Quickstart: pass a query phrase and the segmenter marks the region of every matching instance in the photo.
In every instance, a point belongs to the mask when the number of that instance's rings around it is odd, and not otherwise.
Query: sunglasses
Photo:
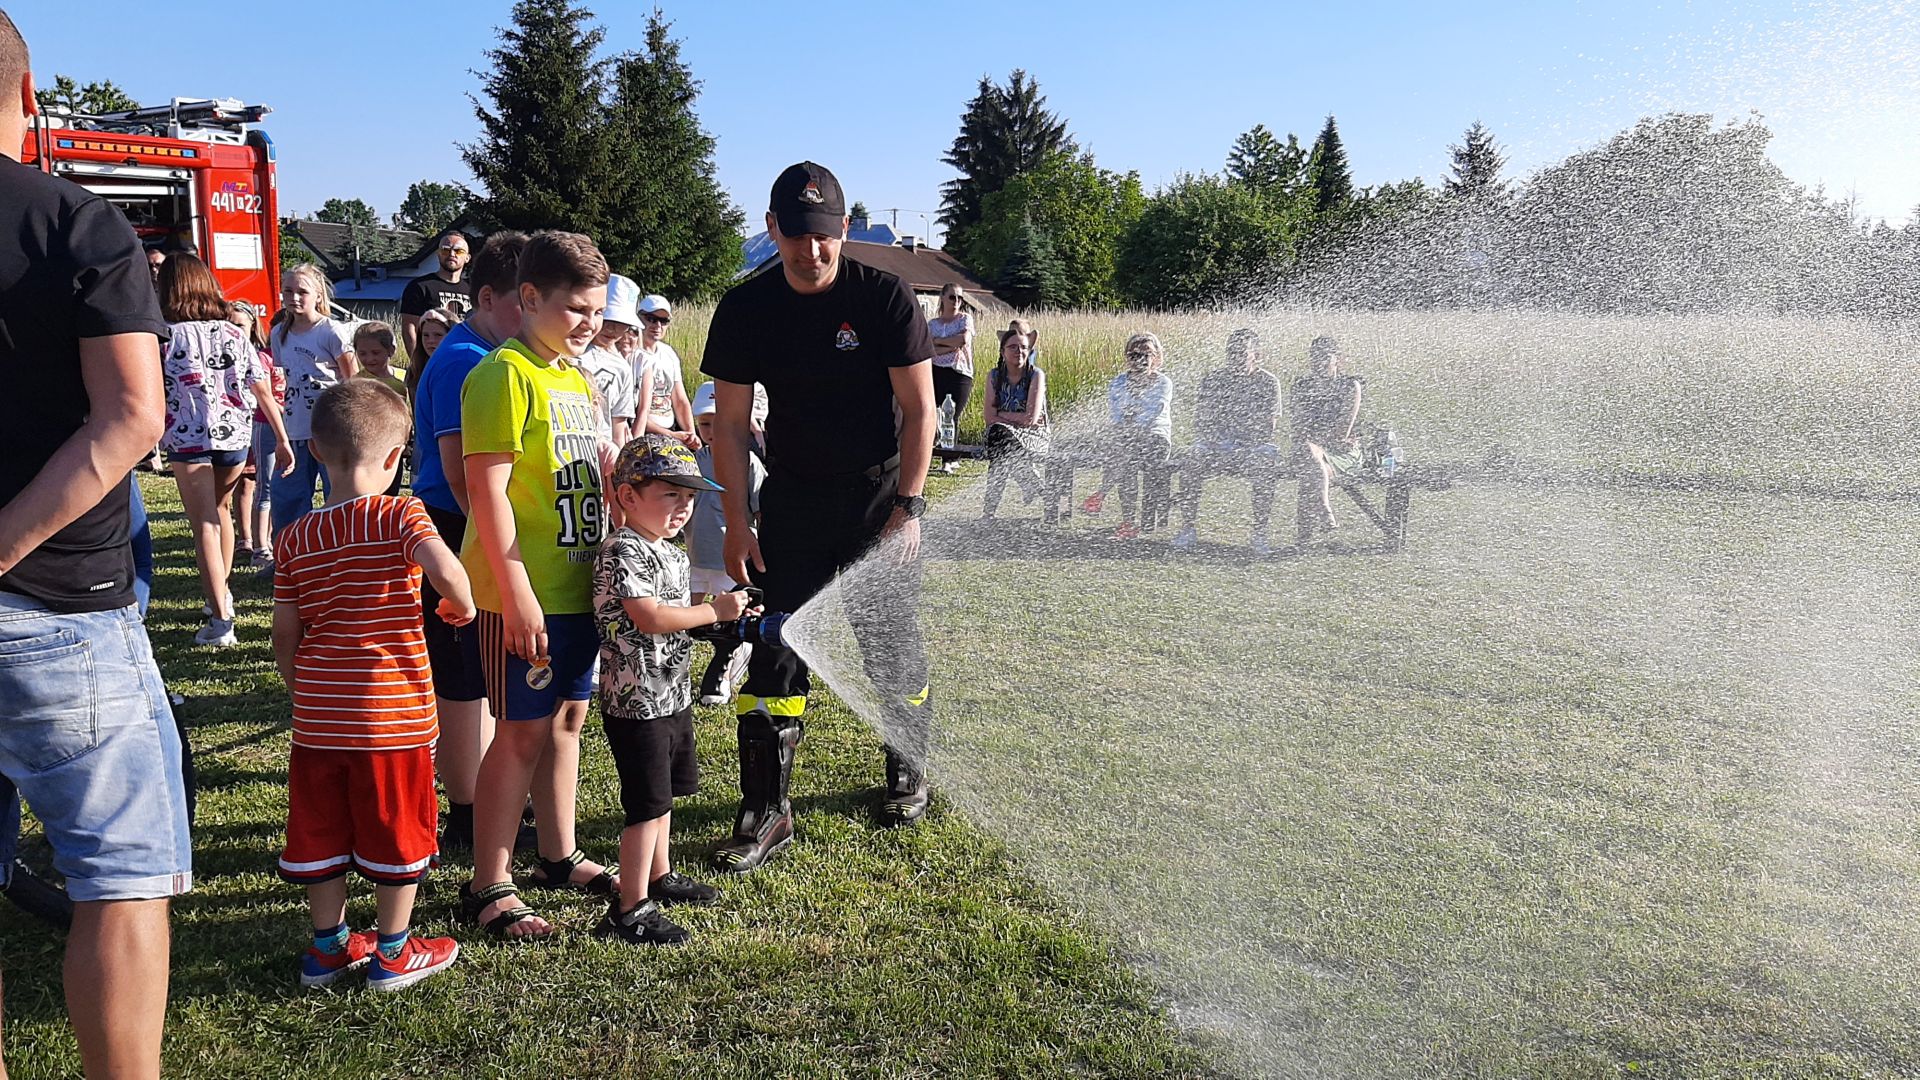
[[[443,252],[467,254],[469,250],[466,246],[444,245],[438,249]]]
[[[669,325],[671,322],[671,317],[667,315],[659,315],[648,313],[643,313],[642,318],[646,321],[658,325]]]

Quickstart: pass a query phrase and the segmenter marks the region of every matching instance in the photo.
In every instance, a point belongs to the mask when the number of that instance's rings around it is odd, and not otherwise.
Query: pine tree
[[[1064,271],[1048,236],[1029,221],[1024,221],[1016,232],[1003,264],[998,283],[998,294],[1018,308],[1037,308],[1060,303],[1067,291]]]
[[[481,72],[483,101],[470,97],[483,132],[478,141],[462,146],[462,156],[484,192],[476,201],[477,214],[495,226],[528,230],[558,227],[600,236],[610,184],[604,142],[603,102],[606,63],[596,57],[604,32],[590,25],[591,13],[567,0],[516,0],[509,27],[499,30],[500,44],[488,52]]]
[[[1056,153],[1075,151],[1075,145],[1067,133],[1066,122],[1045,108],[1045,98],[1024,70],[1015,69],[1004,88],[983,76],[961,119],[961,131],[942,160],[963,174],[942,186],[943,206],[938,220],[946,234],[946,249],[968,262],[968,234],[980,221],[986,196],[1002,189],[1010,179],[1036,167]]]
[[[856,222],[871,220],[869,211],[864,201],[856,200],[852,205],[849,211],[849,216]]]
[[[1312,147],[1307,166],[1307,178],[1313,193],[1314,209],[1323,214],[1340,209],[1353,199],[1353,187],[1346,155],[1336,124],[1334,116],[1330,114]]]
[[[1229,181],[1246,187],[1264,198],[1283,199],[1293,194],[1304,182],[1306,155],[1296,136],[1290,133],[1283,145],[1262,123],[1239,136],[1229,154],[1226,171]]]
[[[740,233],[745,219],[716,181],[713,159],[716,140],[701,128],[694,106],[701,87],[682,57],[664,13],[657,7],[648,18],[645,51],[621,55],[614,61],[613,96],[606,113],[608,207],[613,211],[596,236],[611,266],[639,281],[645,290],[678,299],[711,296],[723,290],[741,266]]]
[[[1506,194],[1506,183],[1499,178],[1506,158],[1497,148],[1494,137],[1477,119],[1465,132],[1463,144],[1450,145],[1452,175],[1443,182],[1446,195],[1481,200],[1498,198]]]

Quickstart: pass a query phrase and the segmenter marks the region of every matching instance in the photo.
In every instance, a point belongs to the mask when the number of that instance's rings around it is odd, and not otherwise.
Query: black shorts
[[[637,719],[606,715],[603,724],[619,776],[625,825],[634,826],[670,813],[673,799],[698,793],[699,777],[694,743],[692,706],[659,718]]]
[[[439,618],[436,611],[440,598],[430,581],[423,576],[421,589],[424,631],[436,696],[448,701],[465,702],[478,701],[485,697],[484,675],[482,670],[477,626],[452,627]],[[466,516],[422,503],[443,540],[456,554],[460,550],[466,526]]]

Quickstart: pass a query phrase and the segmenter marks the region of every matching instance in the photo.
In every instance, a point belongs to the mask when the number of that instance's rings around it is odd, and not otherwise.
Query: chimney
[[[859,232],[869,229],[869,218],[864,215],[853,218],[851,224],[852,231]]]
[[[900,236],[899,241],[900,246],[911,252],[916,251],[918,247],[918,237],[914,235],[909,234]]]

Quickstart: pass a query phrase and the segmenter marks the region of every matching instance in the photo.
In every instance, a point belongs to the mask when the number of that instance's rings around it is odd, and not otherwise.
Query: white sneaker
[[[1197,542],[1197,532],[1195,527],[1189,526],[1181,529],[1172,540],[1172,547],[1179,550],[1187,550],[1193,548]]]
[[[216,614],[208,603],[203,602],[202,607],[202,615],[211,618]],[[235,611],[233,594],[229,591],[226,595],[226,605],[229,612]]]
[[[1273,549],[1269,541],[1267,533],[1263,530],[1253,532],[1249,545],[1253,553],[1259,556],[1267,556],[1273,554]]]
[[[235,633],[233,621],[228,619],[210,618],[207,625],[195,634],[194,641],[196,645],[216,647],[225,647],[237,645],[237,637]]]

